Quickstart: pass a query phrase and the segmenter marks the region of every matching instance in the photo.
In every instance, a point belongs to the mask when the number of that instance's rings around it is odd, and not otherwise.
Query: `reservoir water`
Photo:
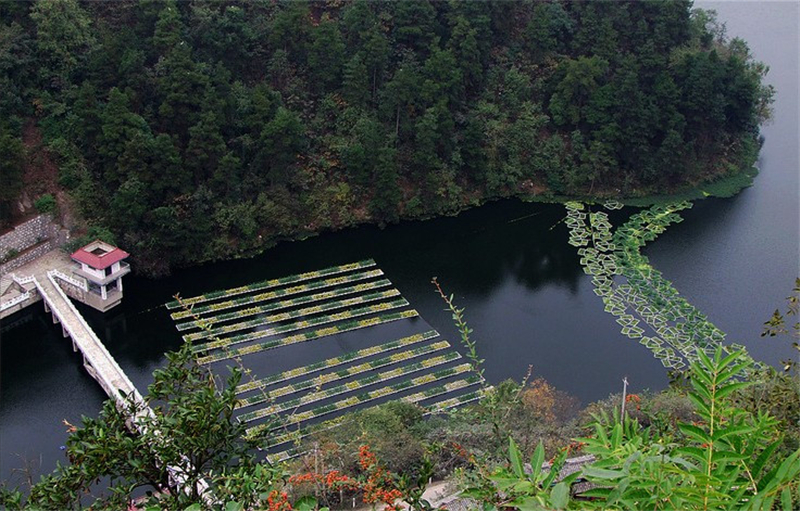
[[[621,390],[621,379],[626,375],[634,390],[663,388],[668,383],[664,369],[646,348],[620,335],[618,326],[592,291],[591,279],[582,272],[575,249],[567,244],[563,206],[524,203],[512,200],[489,204],[454,217],[422,222],[408,222],[387,228],[363,227],[281,245],[254,259],[218,263],[184,270],[158,281],[126,276],[123,304],[105,315],[81,308],[89,322],[140,390],[144,390],[154,369],[163,363],[163,353],[180,345],[180,337],[162,304],[177,292],[187,297],[207,291],[374,257],[381,269],[430,325],[455,344],[458,336],[430,281],[434,275],[465,309],[491,382],[522,378],[530,364],[534,374],[588,402]],[[747,40],[755,57],[770,65],[768,80],[777,89],[774,120],[762,130],[765,139],[755,186],[730,199],[697,201],[694,208],[682,214],[686,221],[671,227],[645,250],[653,265],[674,283],[679,292],[728,335],[728,341],[745,344],[755,358],[773,364],[791,355],[788,343],[759,338],[762,326],[775,308],[782,307],[800,270],[798,191],[798,3],[700,2],[699,7],[716,9],[730,34]],[[10,319],[21,322],[17,327],[3,322],[0,369],[0,477],[20,484],[29,473],[35,480],[65,458],[60,449],[67,437],[64,420],[78,424],[81,414],[96,415],[105,397],[99,386],[83,370],[80,359],[39,305]]]

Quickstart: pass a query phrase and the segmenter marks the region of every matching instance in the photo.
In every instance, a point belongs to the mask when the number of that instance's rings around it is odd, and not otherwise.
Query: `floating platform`
[[[438,339],[439,333],[430,329],[372,259],[356,262],[211,292],[165,304],[185,341],[192,342],[197,361],[215,371],[227,365],[240,365],[247,378],[235,389],[240,398],[236,411],[236,420],[248,424],[247,437],[264,437],[271,444],[268,460],[283,459],[297,453],[288,439],[297,440],[324,418],[392,400],[421,404],[427,413],[435,413],[479,399],[483,394],[471,387],[485,383],[448,341]],[[300,354],[305,364],[285,369],[286,358],[275,351],[276,360],[284,360],[284,370],[265,372],[264,366],[272,367],[273,350]],[[353,344],[358,347],[331,357],[330,351]],[[323,349],[297,350],[299,344],[311,342]],[[329,355],[308,362],[308,354],[316,351]],[[279,431],[288,427],[300,428],[290,434]]]

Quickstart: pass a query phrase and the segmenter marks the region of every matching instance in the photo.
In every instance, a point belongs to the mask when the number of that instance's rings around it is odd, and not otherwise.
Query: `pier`
[[[56,281],[58,270],[51,270],[43,274],[29,276],[44,302],[45,310],[51,313],[54,323],[61,324],[63,336],[71,338],[74,351],[80,351],[83,356],[83,364],[88,373],[99,383],[109,397],[114,398],[120,405],[125,402],[124,396],[129,396],[136,402],[143,402],[142,397],[136,388],[111,355],[94,332],[89,326]]]
[[[60,325],[63,336],[70,339],[74,351],[81,353],[84,367],[90,376],[98,382],[108,396],[115,401],[120,410],[130,410],[130,403],[136,403],[136,411],[127,424],[130,430],[146,434],[147,420],[154,417],[152,409],[147,405],[140,393],[71,301],[70,296],[102,311],[98,306],[85,300],[87,296],[96,300],[89,288],[90,284],[69,270],[74,266],[65,253],[56,250],[19,269],[17,274],[3,275],[0,288],[0,320],[24,308],[42,300],[46,312],[51,314],[53,323]],[[190,488],[185,485],[186,478],[185,473],[191,471],[189,460],[184,460],[183,467],[167,466],[171,481],[180,491],[191,492]],[[200,480],[199,491],[208,504],[213,503],[213,497],[207,492],[208,486],[204,480]],[[154,431],[156,437],[165,443],[169,443],[169,435],[160,431]]]

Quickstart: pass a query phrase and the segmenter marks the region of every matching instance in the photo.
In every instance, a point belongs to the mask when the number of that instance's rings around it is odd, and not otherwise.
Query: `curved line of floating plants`
[[[206,293],[198,296],[174,300],[165,304],[167,309],[175,309],[218,299],[257,291],[290,284],[348,272],[353,270],[371,267],[376,265],[375,260],[370,259],[347,264],[280,278],[262,281],[238,287]]]
[[[690,208],[692,204],[685,201],[674,204],[653,206],[634,215],[624,224],[613,232],[607,213],[600,211],[592,212],[579,202],[566,202],[567,216],[565,221],[570,233],[569,244],[577,247],[581,265],[585,273],[592,276],[594,291],[604,301],[604,310],[614,316],[621,327],[621,333],[650,349],[666,368],[679,370],[698,358],[697,349],[712,354],[725,338],[725,334],[711,323],[703,314],[681,297],[669,281],[650,265],[648,258],[641,253],[641,249],[648,241],[652,241],[670,225],[684,220],[677,212]],[[605,203],[606,209],[621,209],[620,203]],[[725,351],[743,349],[741,345],[724,346]],[[646,337],[644,327],[649,327],[656,335]]]
[[[308,307],[279,313],[230,324],[215,328],[208,328],[197,332],[183,335],[184,340],[196,341],[243,330],[276,323],[306,316],[343,308],[400,296],[400,292],[396,289],[390,289],[361,295],[344,299],[326,302]]]
[[[254,295],[246,296],[220,302],[215,302],[202,305],[188,304],[185,310],[175,312],[170,315],[173,320],[177,320],[201,315],[269,300],[280,297],[293,295],[313,290],[334,287],[343,284],[382,276],[383,272],[378,269],[334,277],[314,281],[287,288],[282,288]]]
[[[286,333],[354,318],[378,312],[404,307],[410,304],[403,297],[395,300],[343,311],[284,324],[258,331],[220,338],[201,344],[192,346],[192,352],[197,353],[230,346],[273,336],[279,334]]]
[[[303,438],[316,433],[334,428],[343,424],[346,416],[342,416],[318,424],[313,426],[282,434],[271,438],[272,446],[277,446],[291,442],[297,443]],[[424,407],[424,416],[440,413],[452,408],[458,407],[482,399],[492,387],[487,387],[486,389],[482,389],[432,403]],[[267,456],[267,461],[272,464],[278,463],[304,454],[308,452],[294,447],[289,447],[274,452]],[[422,391],[399,399],[401,401],[413,404],[431,398],[425,395]],[[373,406],[362,409],[363,411],[372,410],[378,406]]]
[[[360,374],[383,368],[393,364],[417,358],[450,348],[449,341],[440,341],[435,343],[396,353],[392,355],[350,366],[334,372],[321,374],[315,377],[274,389],[268,392],[261,393],[239,400],[234,408],[242,408],[270,401],[282,397],[315,388]],[[451,352],[444,356],[455,359],[461,356],[456,352]]]
[[[241,384],[235,388],[237,394],[255,390],[263,390],[268,386],[316,372],[346,364],[375,355],[391,351],[429,340],[439,336],[438,332],[431,330],[421,334],[416,334],[383,344],[362,349],[310,364]]]
[[[360,320],[340,323],[329,327],[293,335],[277,340],[249,345],[241,348],[227,349],[197,358],[197,363],[203,365],[234,358],[240,356],[259,352],[291,344],[308,341],[327,336],[365,328],[407,318],[418,317],[418,311],[412,310],[384,314]]]
[[[302,396],[279,403],[270,405],[241,415],[237,417],[238,421],[247,423],[289,410],[361,389],[365,387],[389,381],[397,378],[445,364],[460,358],[458,352],[450,352],[443,355],[437,356],[380,373],[373,374],[345,383],[322,389],[311,387],[314,391]],[[268,400],[275,397],[270,394]],[[295,390],[290,388],[289,393]]]

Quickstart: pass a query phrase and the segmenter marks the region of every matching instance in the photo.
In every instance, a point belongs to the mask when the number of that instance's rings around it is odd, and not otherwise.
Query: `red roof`
[[[111,250],[100,255],[93,254],[85,249],[94,244],[92,243],[74,252],[70,257],[74,260],[86,264],[91,267],[97,269],[104,269],[130,256],[130,254],[116,247]]]

